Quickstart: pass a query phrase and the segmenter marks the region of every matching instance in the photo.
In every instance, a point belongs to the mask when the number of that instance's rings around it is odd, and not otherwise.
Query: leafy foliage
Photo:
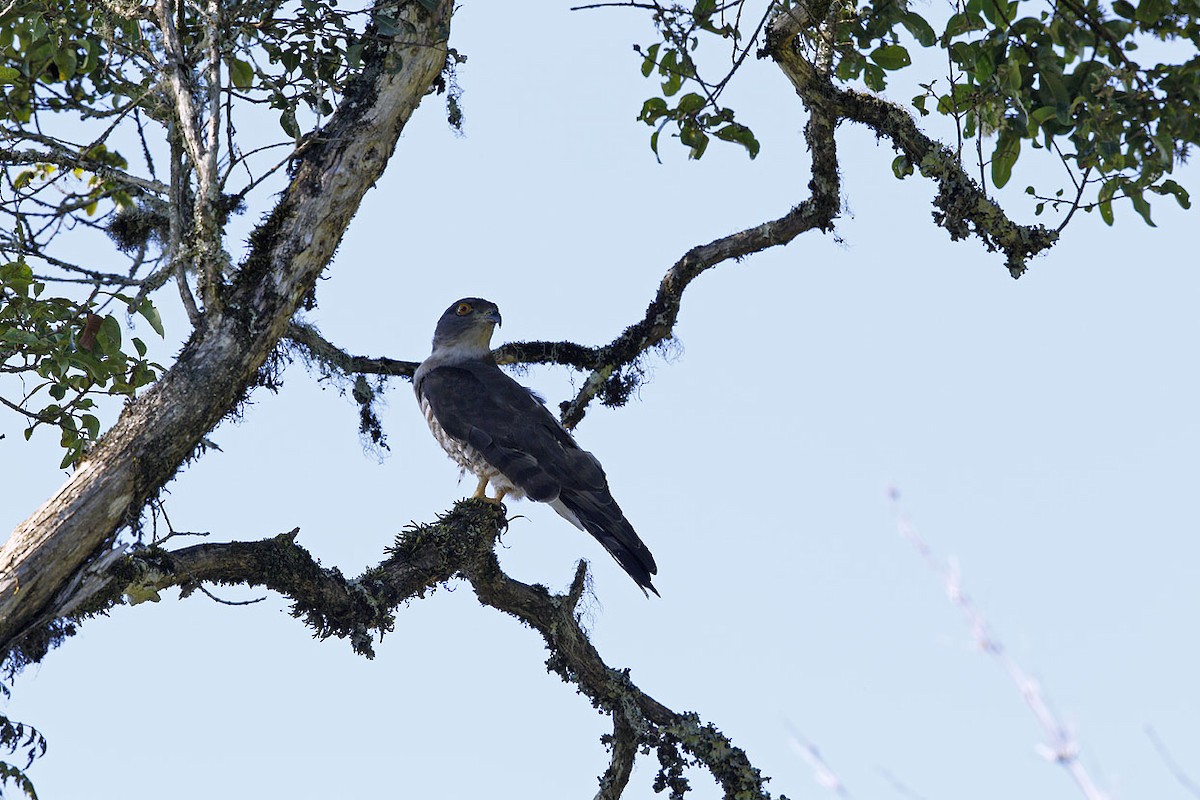
[[[32,783],[25,773],[35,759],[45,754],[47,743],[42,734],[31,726],[12,720],[0,713],[0,746],[10,754],[14,754],[19,750],[25,751],[26,761],[24,767],[19,767],[0,759],[0,797],[4,796],[4,791],[10,782],[30,800],[37,800],[37,795]],[[10,692],[6,685],[0,683],[0,693],[6,700]]]
[[[922,117],[934,112],[953,121],[959,159],[972,139],[982,180],[998,189],[1007,185],[1020,158],[1037,150],[1062,164],[1064,179],[1052,194],[1032,190],[1040,214],[1047,204],[1067,212],[1065,223],[1076,209],[1095,210],[1111,225],[1114,200],[1125,199],[1151,225],[1150,195],[1170,195],[1184,208],[1191,206],[1187,191],[1169,175],[1200,139],[1200,117],[1194,111],[1200,99],[1200,0],[1133,2],[1118,0],[1109,9],[1096,0],[958,0],[944,19],[922,14],[902,0],[874,0],[862,3],[817,1],[776,4],[777,13],[798,14],[809,20],[798,47],[817,70],[842,83],[861,82],[869,91],[885,92],[891,75],[914,65],[910,47],[941,50],[943,55],[920,60],[921,70],[940,63],[911,104]],[[702,157],[711,135],[744,145],[753,157],[759,147],[748,128],[733,122],[733,111],[720,105],[720,95],[764,31],[761,20],[752,28],[746,0],[724,3],[702,0],[687,7],[650,5],[661,41],[637,50],[643,57],[642,74],[662,78],[660,94],[645,101],[639,118],[655,128],[650,144],[657,156],[662,127],[672,122],[692,158]],[[729,71],[717,82],[701,78],[701,54],[721,40],[734,43]],[[900,178],[912,171],[900,158],[892,167]]]
[[[161,367],[145,359],[147,349],[142,340],[133,337],[129,342],[137,356],[128,355],[122,348],[122,326],[113,314],[101,315],[95,296],[82,302],[44,295],[45,283],[35,280],[29,266],[20,260],[0,266],[0,372],[23,375],[33,384],[19,403],[4,402],[30,419],[25,438],[29,438],[36,427],[45,423],[58,428],[65,453],[62,467],[75,463],[101,432],[94,396],[98,394],[132,397],[137,389],[153,381]],[[140,314],[162,335],[163,329],[157,312],[149,297],[138,301],[115,293],[110,298],[126,303],[130,312]],[[44,406],[39,398],[44,392],[47,397]]]
[[[158,4],[124,0],[99,4],[76,0],[14,0],[0,18],[0,215],[8,219],[0,230],[0,372],[23,378],[16,392],[5,382],[0,402],[28,417],[27,437],[42,424],[59,428],[67,466],[77,461],[102,428],[95,395],[129,396],[156,378],[159,367],[146,359],[146,345],[137,338],[122,342],[122,323],[104,308],[117,301],[163,334],[151,295],[174,275],[188,302],[188,282],[222,281],[232,260],[204,238],[242,206],[242,198],[287,161],[268,154],[276,143],[294,147],[309,124],[329,113],[377,38],[405,35],[405,24],[380,12],[372,17],[365,2],[351,9],[335,0],[253,0],[243,3],[196,4],[173,0]],[[236,121],[256,112],[255,106],[273,109],[283,130],[243,152],[235,142]],[[78,260],[89,234],[110,252],[89,251],[86,264]],[[104,271],[95,267],[112,259],[128,260],[128,270]],[[75,292],[47,292],[51,283],[83,285]],[[156,172],[163,160],[169,161],[170,181],[159,181]],[[70,250],[59,243],[63,232],[72,232]],[[220,158],[206,159],[219,148],[227,150]],[[165,160],[161,141],[171,149]],[[204,303],[217,296],[206,290]]]
[[[677,7],[659,7],[653,18],[663,40],[644,49],[635,46],[634,50],[643,56],[641,71],[648,78],[656,74],[661,78],[661,94],[645,100],[639,119],[655,129],[649,141],[657,158],[660,136],[666,125],[673,122],[677,131],[674,135],[689,149],[689,158],[700,159],[706,150],[711,137],[742,145],[752,159],[758,155],[760,145],[750,128],[735,121],[733,110],[720,104],[720,96],[736,68],[749,52],[743,49],[734,66],[721,81],[711,83],[702,78],[692,52],[698,47],[700,33],[732,41],[736,52],[741,33],[736,25],[730,23],[716,24],[718,8],[715,0],[699,0],[689,12]],[[678,94],[686,85],[694,85],[699,91]]]

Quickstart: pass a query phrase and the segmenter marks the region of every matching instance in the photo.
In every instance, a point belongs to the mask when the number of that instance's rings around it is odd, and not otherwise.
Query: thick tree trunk
[[[114,427],[55,495],[16,529],[0,551],[0,654],[8,654],[27,633],[39,631],[77,603],[87,564],[110,545],[117,531],[140,515],[143,505],[167,482],[194,451],[203,436],[236,406],[286,329],[296,309],[328,263],[365,194],[383,172],[405,123],[440,74],[446,60],[452,1],[441,0],[430,13],[422,2],[404,3],[397,14],[413,26],[400,40],[382,44],[359,82],[351,87],[329,123],[301,147],[292,179],[273,212],[252,236],[251,252],[217,310],[211,308],[169,371],[140,399],[127,407]]]

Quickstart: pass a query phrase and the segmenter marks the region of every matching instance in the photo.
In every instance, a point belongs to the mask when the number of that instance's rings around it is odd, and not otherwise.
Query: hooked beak
[[[498,326],[502,326],[502,318],[497,308],[488,311],[484,318],[485,320],[493,323]]]

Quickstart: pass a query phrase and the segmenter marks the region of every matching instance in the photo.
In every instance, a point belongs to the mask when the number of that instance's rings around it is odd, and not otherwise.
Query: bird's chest
[[[470,472],[481,478],[497,476],[498,471],[483,458],[479,451],[468,443],[450,435],[437,420],[428,401],[422,396],[419,401],[422,412],[435,439],[454,462],[458,464],[462,470]]]

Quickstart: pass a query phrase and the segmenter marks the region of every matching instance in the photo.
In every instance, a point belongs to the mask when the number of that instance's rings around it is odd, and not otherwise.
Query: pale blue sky
[[[847,208],[835,238],[818,234],[701,276],[687,292],[672,359],[651,358],[652,379],[626,409],[593,408],[576,435],[605,465],[614,493],[658,560],[660,598],[647,601],[597,544],[537,504],[517,503],[500,559],[513,576],[561,588],[579,556],[592,560],[596,586],[588,617],[600,653],[663,703],[715,723],[792,799],[828,796],[790,742],[793,729],[815,742],[855,797],[901,797],[882,770],[923,798],[1079,797],[1064,771],[1034,753],[1041,736],[1015,689],[981,652],[935,577],[899,535],[885,493],[899,486],[903,508],[940,556],[957,558],[969,593],[1078,737],[1091,775],[1115,798],[1186,797],[1142,729],[1150,724],[1194,777],[1200,777],[1200,653],[1194,641],[1200,558],[1195,486],[1200,448],[1195,214],[1161,201],[1153,231],[1123,207],[1115,229],[1083,214],[1019,282],[974,241],[954,243],[930,221],[931,184],[891,177],[892,151],[860,128],[838,133]],[[764,144],[758,160],[716,144],[699,164],[666,143],[658,166],[636,115],[649,91],[629,44],[650,39],[642,19],[620,12],[580,14],[546,2],[533,11],[466,3],[455,18],[452,44],[471,59],[461,70],[466,136],[448,131],[439,97],[426,99],[343,244],[311,318],[332,340],[357,353],[422,359],[438,314],[458,296],[481,295],[498,303],[506,319],[497,341],[560,338],[603,344],[641,315],[665,270],[689,247],[781,214],[806,196],[808,176],[800,104],[770,64],[752,64],[735,106]],[[277,596],[253,607],[221,607],[200,596],[116,610],[19,677],[8,713],[45,731],[51,751],[30,770],[43,800],[154,795],[172,798],[591,797],[606,763],[607,720],[544,668],[541,639],[456,586],[398,612],[396,629],[366,662],[341,641],[315,642]],[[361,450],[353,404],[293,365],[281,394],[256,393],[244,419],[212,434],[224,452],[208,454],[171,484],[167,507],[177,528],[211,531],[215,540],[259,538],[301,526],[300,541],[325,563],[353,575],[372,563],[409,520],[429,521],[471,489],[429,435],[405,381],[394,382],[383,417],[393,452],[380,463]],[[62,481],[50,435],[26,445],[8,417],[1,521],[11,530]],[[555,404],[571,392],[567,370],[536,368],[521,377]],[[1024,219],[1023,186],[1054,163],[1021,164],[1006,196]],[[656,760],[641,758],[626,798],[650,798]],[[160,300],[172,334],[183,335],[179,309]],[[713,783],[697,775],[695,798],[720,796]],[[1179,180],[1200,187],[1194,166]]]

